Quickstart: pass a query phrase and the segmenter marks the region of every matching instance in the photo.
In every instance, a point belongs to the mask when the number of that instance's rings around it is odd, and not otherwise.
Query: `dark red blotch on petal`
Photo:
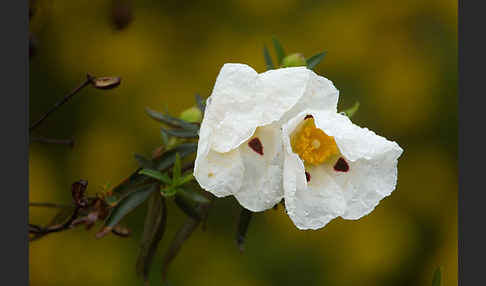
[[[248,143],[249,146],[252,150],[261,155],[263,155],[263,146],[259,138],[255,137],[256,138],[251,139]]]
[[[304,119],[305,120],[311,118],[313,118],[313,116],[311,115],[306,115]]]
[[[305,174],[307,183],[308,182],[309,182],[311,178],[310,172],[309,174],[306,170]]]
[[[348,172],[349,170],[349,166],[347,162],[341,157],[340,157],[336,163],[335,162],[334,169],[335,171],[344,172]]]

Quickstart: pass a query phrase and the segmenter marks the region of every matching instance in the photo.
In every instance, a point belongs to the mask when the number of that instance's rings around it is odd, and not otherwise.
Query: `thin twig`
[[[29,225],[30,229],[31,227],[30,232],[34,233],[33,237],[29,239],[29,241],[33,241],[40,238],[41,237],[50,233],[58,232],[69,229],[73,227],[73,223],[79,215],[79,210],[82,208],[79,206],[77,206],[74,211],[70,218],[64,223],[51,226],[45,228],[38,226],[30,224]]]
[[[74,145],[74,140],[72,139],[58,139],[39,137],[30,137],[30,140],[36,142],[52,144],[61,144],[68,145],[72,148]]]
[[[88,74],[84,82],[79,85],[78,87],[73,90],[61,100],[56,103],[52,108],[43,115],[40,119],[30,126],[29,131],[29,132],[33,130],[41,124],[46,118],[60,107],[70,100],[71,98],[85,87],[93,82],[94,77]]]
[[[28,204],[30,205],[28,206],[33,207],[40,207],[57,208],[66,208],[71,206],[72,205],[60,204],[56,203],[40,202],[32,202]]]

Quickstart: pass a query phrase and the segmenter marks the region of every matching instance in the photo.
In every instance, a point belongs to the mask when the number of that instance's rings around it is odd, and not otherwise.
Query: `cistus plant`
[[[89,182],[81,180],[72,184],[73,205],[62,205],[47,203],[31,203],[31,206],[47,206],[60,208],[55,218],[45,226],[29,224],[30,241],[36,240],[48,234],[83,225],[88,229],[98,223],[102,226],[95,236],[101,238],[109,234],[128,236],[130,231],[120,223],[126,215],[148,201],[148,206],[135,270],[147,284],[152,262],[160,241],[164,238],[165,230],[169,216],[167,205],[171,201],[187,215],[187,221],[181,226],[167,248],[163,262],[162,277],[166,280],[168,267],[186,241],[200,224],[204,224],[213,201],[219,197],[234,196],[242,207],[236,234],[236,242],[242,251],[253,212],[265,211],[282,204],[295,226],[300,229],[319,229],[335,218],[358,219],[370,213],[383,198],[391,194],[397,184],[397,162],[403,151],[398,144],[352,123],[350,119],[360,106],[358,102],[347,110],[337,111],[339,92],[330,80],[312,71],[325,57],[324,51],[306,59],[301,53],[287,55],[279,41],[272,38],[277,60],[275,65],[266,46],[262,49],[267,70],[260,74],[248,65],[231,63],[225,64],[220,71],[211,94],[207,99],[195,95],[195,105],[183,111],[178,117],[146,108],[147,115],[160,123],[161,145],[156,148],[150,158],[135,154],[139,167],[118,184],[99,193],[94,197],[84,196]],[[88,76],[85,82],[71,93],[31,127],[31,131],[53,112],[88,84],[100,89],[115,88],[121,83],[118,77],[98,77]]]

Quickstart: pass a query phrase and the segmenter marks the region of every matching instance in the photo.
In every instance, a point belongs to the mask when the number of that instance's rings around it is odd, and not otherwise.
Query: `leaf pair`
[[[131,193],[121,200],[113,209],[110,214],[106,219],[104,228],[97,234],[98,238],[102,237],[112,230],[127,214],[146,201],[151,194],[159,189],[159,183],[152,183],[150,184],[144,185],[135,191]]]
[[[159,181],[163,183],[166,187],[161,188],[161,193],[165,196],[172,196],[176,194],[181,186],[190,181],[194,179],[192,173],[182,176],[181,164],[181,160],[179,155],[176,151],[175,155],[175,159],[172,172],[172,178],[169,177],[167,173],[163,173],[160,171],[152,169],[143,169],[139,171],[139,175],[140,174],[150,177]]]
[[[158,192],[153,192],[149,200],[148,206],[140,248],[139,255],[136,264],[136,269],[137,275],[142,276],[145,282],[147,282],[149,278],[150,269],[159,243],[164,236],[167,218],[167,212],[165,200]]]
[[[199,128],[197,124],[190,123],[178,118],[165,114],[158,112],[146,107],[145,109],[147,114],[152,118],[157,121],[165,124],[175,129],[163,128],[161,129],[164,137],[164,133],[175,137],[182,138],[195,138],[198,136],[198,132]]]

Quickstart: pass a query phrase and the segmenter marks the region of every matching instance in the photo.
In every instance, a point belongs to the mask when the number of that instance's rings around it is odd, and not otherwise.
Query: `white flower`
[[[201,187],[219,197],[233,195],[242,206],[252,211],[261,211],[271,208],[283,198],[282,180],[284,155],[282,140],[282,124],[309,107],[328,112],[335,113],[338,99],[338,92],[331,82],[305,67],[297,67],[272,70],[259,74],[249,66],[241,64],[224,64],[218,76],[212,94],[208,99],[205,114],[201,125],[194,175]]]
[[[299,229],[317,229],[323,227],[331,220],[339,216],[345,219],[357,219],[371,212],[381,199],[389,195],[395,189],[397,178],[397,161],[403,151],[397,143],[389,141],[369,130],[355,125],[346,116],[333,112],[315,109],[311,106],[312,110],[303,111],[285,124],[282,131],[285,159],[283,177],[284,196],[287,212],[294,223]]]

